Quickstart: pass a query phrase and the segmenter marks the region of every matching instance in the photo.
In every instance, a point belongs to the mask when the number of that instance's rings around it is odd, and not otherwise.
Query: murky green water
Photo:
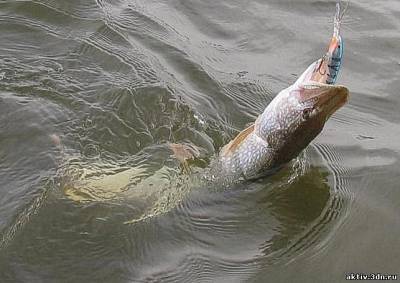
[[[255,182],[226,186],[200,182],[182,175],[165,142],[186,142],[199,146],[205,163],[240,130],[257,117],[278,91],[290,84],[308,65],[323,53],[331,35],[334,1],[168,1],[42,0],[32,1],[0,0],[0,282],[342,282],[350,272],[400,274],[400,113],[400,56],[400,2],[396,0],[376,1],[352,0],[344,25],[345,55],[339,82],[351,90],[350,102],[328,122],[323,132],[299,158],[275,175]],[[64,150],[57,147],[51,137],[54,133],[60,137]]]

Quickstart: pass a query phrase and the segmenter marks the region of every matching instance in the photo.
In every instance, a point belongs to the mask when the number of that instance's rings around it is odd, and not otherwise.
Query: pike
[[[235,138],[222,148],[217,158],[211,165],[211,172],[216,176],[235,180],[239,178],[248,179],[254,179],[280,168],[298,155],[322,130],[326,122],[331,116],[335,112],[347,102],[349,91],[344,85],[334,85],[341,65],[343,54],[343,41],[339,31],[342,18],[347,7],[343,8],[340,1],[336,5],[336,12],[334,20],[334,32],[325,55],[311,64],[295,83],[280,92],[266,108],[253,124],[238,134]],[[179,152],[189,153],[176,144],[172,144],[171,147],[176,157],[182,161],[188,158],[180,156]]]
[[[247,179],[254,179],[276,171],[298,155],[322,130],[329,117],[346,103],[349,93],[346,87],[335,84],[341,65],[343,53],[343,40],[340,34],[340,24],[345,10],[339,1],[337,8],[334,24],[334,32],[326,52],[323,57],[313,62],[293,84],[280,92],[265,109],[252,125],[241,132],[231,141],[221,149],[218,155],[214,158],[209,166],[200,171],[201,179],[226,183]],[[166,212],[182,200],[184,195],[190,188],[187,184],[186,176],[173,175],[178,178],[164,178],[171,175],[171,168],[165,165],[149,176],[146,167],[140,166],[122,169],[111,164],[97,164],[94,169],[90,168],[82,168],[82,164],[71,162],[62,162],[67,163],[60,167],[60,174],[63,178],[63,186],[64,194],[69,198],[77,202],[92,201],[102,201],[123,198],[136,203],[142,213],[125,223],[134,223],[153,216]],[[165,146],[173,152],[173,156],[180,162],[184,170],[189,170],[188,160],[200,157],[201,151],[192,144],[179,144],[171,143],[160,147]],[[60,148],[63,156],[62,144],[57,135],[51,135],[53,142]],[[96,167],[101,167],[100,172]],[[171,184],[170,180],[176,183]]]

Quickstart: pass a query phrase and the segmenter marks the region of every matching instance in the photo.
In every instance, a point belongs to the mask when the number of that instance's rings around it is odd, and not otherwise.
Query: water
[[[323,54],[332,31],[334,1],[116,1],[46,0],[28,1],[2,0],[0,7],[0,282],[342,282],[350,272],[399,274],[400,141],[400,97],[398,93],[400,69],[400,1],[352,1],[344,22],[345,58],[338,82],[351,90],[350,102],[332,117],[322,133],[298,159],[273,176],[255,182],[224,186],[202,183],[181,175],[177,162],[171,156],[165,142],[186,142],[200,146],[203,164],[237,133],[256,118],[279,90],[291,83],[310,63]],[[64,150],[56,146],[51,135],[59,135]]]

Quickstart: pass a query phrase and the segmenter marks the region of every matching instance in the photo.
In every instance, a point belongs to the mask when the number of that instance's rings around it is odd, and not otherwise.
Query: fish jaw
[[[334,85],[315,82],[311,81],[300,86],[297,93],[300,104],[307,105],[308,109],[313,109],[320,118],[325,121],[329,119],[329,117],[344,105],[348,102],[349,93],[348,89],[342,85]]]

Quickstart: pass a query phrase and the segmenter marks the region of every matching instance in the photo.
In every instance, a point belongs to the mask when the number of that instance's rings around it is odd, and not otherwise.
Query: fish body
[[[321,131],[329,117],[347,101],[348,91],[347,87],[334,85],[341,65],[343,54],[343,40],[340,34],[340,24],[344,12],[340,2],[338,2],[334,23],[334,32],[325,55],[320,59],[311,64],[295,83],[279,93],[256,120],[254,124],[243,131],[234,139],[222,148],[216,162],[213,164],[215,174],[221,174],[225,178],[230,176],[234,179],[241,177],[248,179],[256,178],[278,168],[297,156]]]
[[[320,133],[329,117],[347,101],[348,91],[347,87],[326,84],[312,81],[298,82],[280,92],[257,119],[254,124],[243,131],[234,139],[222,148],[216,162],[213,166],[218,173],[225,177],[250,179],[258,177],[285,164],[295,157]]]

